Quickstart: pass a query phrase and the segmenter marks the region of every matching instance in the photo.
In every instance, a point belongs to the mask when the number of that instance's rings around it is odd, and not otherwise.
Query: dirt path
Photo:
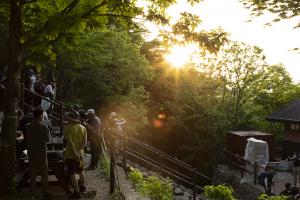
[[[103,172],[101,166],[97,169],[92,171],[85,171],[86,176],[87,192],[83,194],[81,199],[86,200],[94,199],[99,200],[108,200],[110,199],[109,190],[109,183]],[[50,184],[49,187],[50,193],[54,196],[50,199],[57,200],[70,200],[63,190],[59,185],[55,184]],[[1,197],[1,200],[31,200],[33,199],[31,195],[29,187],[26,187],[19,193],[13,196],[7,197],[3,199]],[[50,181],[55,181],[56,179],[55,177],[51,176],[50,175],[49,180]],[[96,195],[95,197],[95,192],[93,191],[96,191]]]

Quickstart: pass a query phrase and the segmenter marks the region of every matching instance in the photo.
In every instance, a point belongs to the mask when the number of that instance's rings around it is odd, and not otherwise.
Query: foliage
[[[118,191],[114,192],[114,193],[110,195],[110,200],[124,200],[125,199],[122,194],[123,193],[121,193]]]
[[[290,197],[284,196],[268,196],[267,194],[263,194],[259,196],[257,200],[288,200],[289,198]]]
[[[173,196],[172,195],[172,188],[170,180],[161,178],[163,177],[154,176],[150,176],[145,178],[139,170],[135,169],[133,169],[130,173],[129,178],[133,183],[139,192],[144,195],[150,197],[151,200],[171,200]]]
[[[134,186],[137,187],[142,184],[142,183],[144,180],[142,172],[140,170],[136,169],[132,168],[134,169],[131,169],[130,173],[128,177],[129,177],[129,180],[131,180]]]
[[[103,170],[104,174],[107,179],[109,179],[110,173],[110,165],[108,161],[106,159],[104,155],[104,154],[103,152],[100,156],[100,161],[101,167]]]
[[[300,4],[298,1],[292,0],[279,1],[277,0],[239,0],[244,3],[245,7],[251,9],[252,13],[252,15],[257,16],[259,16],[265,13],[265,12],[269,12],[275,15],[276,16],[273,20],[273,22],[278,22],[285,19],[297,18],[299,16],[300,12]],[[299,21],[295,27],[298,28],[300,27],[300,23]]]
[[[234,200],[234,197],[232,196],[233,190],[231,187],[223,185],[218,185],[216,186],[205,186],[205,195],[208,199],[209,200]]]

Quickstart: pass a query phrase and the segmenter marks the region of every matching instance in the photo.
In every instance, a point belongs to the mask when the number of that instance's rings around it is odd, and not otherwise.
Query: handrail
[[[189,165],[162,152],[157,149],[138,140],[132,137],[128,137],[125,132],[120,132],[119,130],[110,128],[106,128],[104,132],[109,131],[109,136],[116,136],[123,139],[123,166],[126,171],[126,158],[128,154],[132,159],[136,159],[140,162],[147,166],[151,166],[156,168],[165,175],[183,183],[193,188],[193,200],[196,199],[196,194],[198,189],[204,190],[199,184],[199,180],[203,185],[211,181],[211,178],[201,173],[194,168],[194,169]],[[142,153],[138,152],[130,147],[126,147],[129,141],[129,146],[136,145],[138,149],[145,150],[149,153]],[[203,180],[207,180],[204,183]]]
[[[26,92],[34,96],[34,97],[38,97],[54,105],[60,107],[57,109],[59,109],[58,113],[53,112],[54,116],[49,115],[49,118],[53,119],[58,123],[59,123],[60,128],[60,132],[62,136],[64,123],[63,119],[64,111],[64,106],[63,102],[58,101],[56,100],[52,100],[37,93],[32,91],[29,89],[24,87],[24,85],[22,82],[21,87],[21,108],[24,109],[24,105],[29,107],[31,108],[35,107],[25,102],[24,101],[25,92]]]
[[[192,178],[180,173],[180,172],[177,171],[172,169],[169,167],[165,165],[159,165],[161,164],[156,161],[141,154],[129,148],[127,149],[130,151],[127,151],[133,154],[137,154],[135,155],[137,156],[152,163],[157,166],[160,166],[161,169],[164,169],[169,171],[170,173],[170,170],[173,174],[177,174],[177,175],[182,177],[186,179],[192,180]]]
[[[157,153],[161,153],[164,157],[169,159],[171,161],[177,164],[179,164],[183,166],[181,167],[186,167],[186,169],[192,168],[190,167],[192,166],[179,160],[178,159],[171,156],[163,152],[158,150],[153,147],[138,140],[132,137],[127,137],[126,135],[126,139],[142,146],[149,150],[154,152]],[[125,135],[120,133],[117,129],[108,128],[112,131],[119,136],[123,138]]]
[[[63,103],[57,100],[48,99],[48,98],[37,93],[32,91],[29,89],[24,87],[24,91],[28,92],[47,101],[58,106],[63,105]]]

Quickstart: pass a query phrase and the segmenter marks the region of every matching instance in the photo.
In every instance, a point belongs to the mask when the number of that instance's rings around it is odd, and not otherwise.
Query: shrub
[[[131,171],[129,175],[129,179],[133,182],[133,185],[137,188],[141,185],[143,181],[144,181],[142,172],[136,169],[131,169]]]
[[[143,176],[142,172],[137,169],[133,169],[129,174],[129,178],[133,183],[137,190],[139,192],[143,195],[150,197],[151,200],[171,200],[173,199],[172,192],[172,188],[171,181],[168,179],[163,179],[162,177],[156,176],[150,176],[146,178],[144,177]]]
[[[290,199],[286,196],[268,196],[267,194],[263,194],[259,196],[257,200],[287,200]]]
[[[110,173],[110,166],[109,162],[105,159],[105,157],[103,153],[99,156],[101,157],[100,160],[101,165],[105,176],[108,180],[109,179]]]
[[[205,196],[210,200],[234,200],[234,197],[232,196],[233,190],[231,187],[223,185],[220,185],[216,186],[205,186]]]

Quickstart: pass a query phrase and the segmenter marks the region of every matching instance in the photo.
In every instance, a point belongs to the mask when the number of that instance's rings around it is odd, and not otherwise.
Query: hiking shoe
[[[81,199],[81,196],[79,192],[75,192],[75,190],[72,195],[69,197],[72,199]]]

